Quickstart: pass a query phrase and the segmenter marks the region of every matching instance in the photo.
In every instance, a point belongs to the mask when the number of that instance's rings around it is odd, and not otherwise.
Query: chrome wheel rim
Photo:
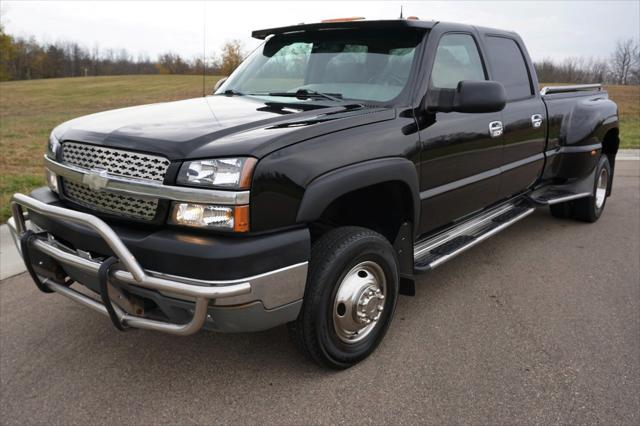
[[[595,197],[596,208],[601,209],[605,203],[606,195],[608,184],[608,175],[607,171],[604,167],[600,173],[596,186]]]
[[[345,276],[338,287],[334,301],[332,314],[334,329],[339,339],[344,343],[351,344],[359,342],[371,333],[379,322],[384,310],[386,290],[386,280],[384,272],[377,263],[370,261],[364,261],[353,267]]]

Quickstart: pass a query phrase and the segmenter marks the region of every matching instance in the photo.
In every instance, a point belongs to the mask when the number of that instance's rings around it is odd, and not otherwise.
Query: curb
[[[634,160],[639,161],[640,159],[640,149],[620,149],[617,154],[616,156],[616,160]]]
[[[0,227],[0,281],[19,274],[26,271],[26,269],[22,259],[12,239],[8,225],[2,224]]]

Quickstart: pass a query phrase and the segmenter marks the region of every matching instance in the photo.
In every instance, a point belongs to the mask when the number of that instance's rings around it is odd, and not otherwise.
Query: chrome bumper
[[[109,276],[110,280],[150,289],[174,297],[195,302],[192,320],[185,324],[177,324],[139,317],[125,311],[117,305],[112,304],[122,324],[129,327],[155,330],[177,335],[188,335],[196,332],[205,324],[210,301],[230,302],[239,303],[264,297],[266,291],[274,292],[271,302],[282,304],[301,299],[304,293],[304,284],[306,280],[307,262],[302,263],[241,280],[219,281],[206,281],[160,274],[144,270],[133,255],[117,235],[104,221],[93,215],[47,204],[22,194],[14,194],[11,204],[13,216],[9,223],[16,244],[27,229],[27,222],[23,208],[34,211],[45,216],[74,222],[91,228],[106,242],[118,259],[122,268],[111,271]],[[61,264],[80,269],[97,277],[101,262],[83,257],[46,240],[34,239],[32,243],[34,248],[56,260]],[[45,277],[42,281],[48,288],[107,316],[108,312],[105,306],[100,302],[67,286],[60,284]],[[279,291],[278,283],[290,283],[297,282],[284,295]],[[265,308],[270,308],[269,303],[265,303]]]

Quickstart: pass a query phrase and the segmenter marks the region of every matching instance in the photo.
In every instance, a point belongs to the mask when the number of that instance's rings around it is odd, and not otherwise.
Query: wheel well
[[[615,160],[615,156],[618,150],[619,146],[619,129],[615,128],[608,131],[603,139],[602,144],[603,148],[602,152],[607,156],[612,167]]]
[[[369,186],[350,192],[339,197],[329,205],[312,225],[312,238],[315,238],[330,229],[340,226],[361,226],[375,231],[383,235],[393,244],[401,225],[405,222],[413,222],[413,202],[410,189],[405,183],[398,181],[390,181]]]
[[[603,139],[602,144],[602,153],[607,156],[611,168],[612,176],[614,171],[615,163],[615,158],[618,151],[620,141],[619,138],[619,128],[613,128],[606,133]],[[612,181],[613,175],[609,181],[609,187],[606,195],[611,195]]]

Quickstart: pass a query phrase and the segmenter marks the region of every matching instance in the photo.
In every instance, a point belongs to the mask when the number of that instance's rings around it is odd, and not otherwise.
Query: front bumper
[[[269,328],[295,319],[302,304],[307,271],[307,260],[297,262],[244,278],[221,280],[202,279],[201,272],[198,277],[181,276],[145,269],[113,228],[96,216],[70,209],[21,194],[15,194],[12,200],[12,218],[9,222],[16,244],[29,227],[36,228],[36,237],[31,239],[28,248],[32,259],[32,265],[41,283],[48,288],[107,316],[106,306],[84,292],[77,291],[60,279],[60,274],[47,273],[41,265],[53,264],[67,277],[96,292],[98,271],[105,258],[102,254],[115,256],[119,262],[118,267],[110,271],[108,278],[110,300],[121,324],[128,327],[148,329],[179,335],[190,335],[203,327],[223,331],[252,331]],[[80,241],[79,236],[85,235],[87,240],[98,239],[105,248],[97,254],[79,245],[69,246],[68,241],[59,237],[68,235],[56,233],[53,229],[75,224],[76,241]],[[118,299],[131,297],[153,305],[154,309],[151,315],[138,315],[131,303],[119,303]],[[38,216],[37,222],[32,224],[28,215]],[[190,246],[188,239],[181,249],[187,252]],[[195,244],[199,250],[206,248]],[[207,251],[217,251],[214,246]]]

